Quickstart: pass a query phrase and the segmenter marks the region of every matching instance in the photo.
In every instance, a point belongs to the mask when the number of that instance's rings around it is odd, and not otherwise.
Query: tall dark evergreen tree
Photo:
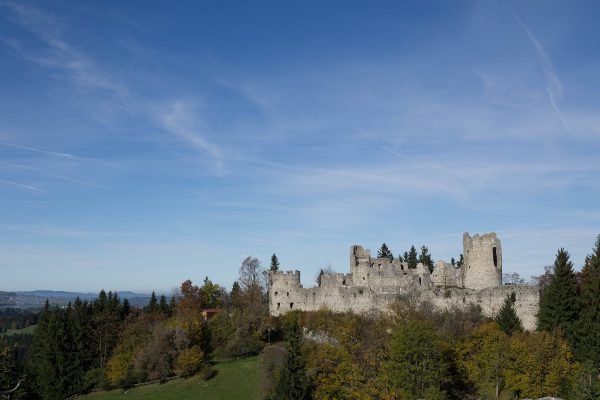
[[[303,336],[302,330],[298,322],[298,317],[297,313],[288,314],[288,319],[286,325],[286,340],[285,344],[286,352],[282,367],[278,375],[272,400],[303,400],[309,398],[309,388],[306,375],[306,367],[305,358],[302,352]]]
[[[409,251],[404,253],[404,261],[408,263],[408,268],[413,269],[417,268],[418,260],[418,254],[416,249],[414,245],[412,245]]]
[[[462,267],[464,264],[464,255],[461,253],[459,257],[459,259],[456,263],[457,268],[458,267]]]
[[[499,325],[501,330],[510,335],[515,331],[523,331],[522,323],[516,313],[514,306],[516,300],[516,296],[514,292],[505,298],[504,302],[497,315],[495,319]]]
[[[557,252],[553,273],[550,279],[550,283],[542,290],[538,315],[538,330],[552,331],[559,327],[564,330],[567,339],[573,344],[573,340],[574,326],[578,318],[580,308],[577,293],[577,283],[572,263],[568,252],[562,248]]]
[[[145,311],[148,313],[154,313],[158,311],[159,309],[158,301],[155,292],[153,291],[151,295],[151,297],[147,306],[146,307]]]
[[[169,314],[169,307],[166,298],[163,293],[160,297],[159,303],[158,307],[161,313],[162,312],[164,314]]]
[[[452,257],[450,262],[452,266],[456,266],[456,261],[454,257]]]
[[[600,234],[595,244],[592,254],[588,256],[588,261],[581,272],[584,277],[581,287],[581,297],[582,307],[580,315],[580,319],[577,325],[577,333],[575,351],[579,358],[585,360],[589,360],[594,364],[595,368],[600,370]]]
[[[275,253],[274,253],[271,258],[271,261],[270,270],[274,272],[279,270],[280,262],[279,264],[278,258]]]
[[[387,243],[383,243],[378,251],[378,258],[387,258],[391,261],[393,261],[394,257],[391,251],[386,244]]]
[[[430,273],[433,272],[434,267],[434,263],[432,258],[427,247],[423,245],[421,248],[421,252],[419,256],[418,262],[422,263],[423,265],[427,267]]]
[[[122,319],[126,318],[131,312],[131,306],[129,300],[126,298],[124,298],[121,309],[121,313]]]

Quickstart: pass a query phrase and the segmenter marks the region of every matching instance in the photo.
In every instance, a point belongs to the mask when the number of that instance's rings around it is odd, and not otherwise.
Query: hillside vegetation
[[[224,400],[249,399],[247,400],[258,399],[262,397],[259,385],[258,357],[252,357],[244,359],[216,365],[219,374],[207,381],[198,376],[188,379],[180,379],[161,384],[154,384],[131,389],[92,393],[81,398],[88,400],[151,399],[162,399],[166,400],[173,399],[183,400],[188,399]]]

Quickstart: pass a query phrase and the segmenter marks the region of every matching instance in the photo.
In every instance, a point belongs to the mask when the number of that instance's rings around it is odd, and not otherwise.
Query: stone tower
[[[472,239],[466,231],[463,235],[464,272],[463,277],[463,287],[473,289],[481,289],[500,286],[502,285],[502,254],[501,243],[494,232],[482,235],[476,234]]]

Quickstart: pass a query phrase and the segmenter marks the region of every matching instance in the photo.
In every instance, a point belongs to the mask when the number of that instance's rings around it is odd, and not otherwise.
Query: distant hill
[[[83,300],[93,300],[97,298],[98,293],[88,293],[61,291],[43,290],[35,290],[33,291],[7,292],[0,291],[0,307],[30,308],[37,309],[42,308],[47,298],[51,304],[62,306],[74,301],[78,297]],[[150,298],[150,294],[140,294],[128,291],[118,292],[119,297],[123,299],[127,298],[132,305],[137,306],[143,306],[147,304]]]
[[[98,293],[89,293],[73,292],[63,291],[41,290],[35,290],[33,291],[24,291],[16,292],[17,294],[27,296],[32,296],[49,298],[75,299],[78,297],[83,300],[92,300],[98,297]],[[122,299],[126,298],[130,299],[135,298],[148,298],[151,296],[148,294],[140,294],[128,291],[124,291],[122,292],[118,292],[119,297]]]

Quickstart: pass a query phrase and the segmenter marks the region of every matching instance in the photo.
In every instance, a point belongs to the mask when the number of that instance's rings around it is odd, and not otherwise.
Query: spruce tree
[[[160,296],[159,305],[158,307],[160,311],[164,314],[169,314],[169,307],[167,303],[166,296],[165,298],[164,294]]]
[[[153,291],[151,295],[151,297],[148,304],[146,308],[146,312],[149,313],[154,313],[158,311],[159,310],[158,301],[155,292]]]
[[[418,262],[418,254],[414,245],[410,248],[409,252],[405,252],[404,260],[408,263],[408,268],[412,269],[416,269]]]
[[[554,269],[549,284],[542,290],[538,315],[538,330],[542,330],[550,332],[559,327],[564,331],[567,339],[573,345],[573,338],[574,326],[578,318],[579,310],[579,300],[577,296],[577,283],[572,263],[568,252],[562,248],[558,250],[554,264]]]
[[[129,301],[128,298],[124,298],[121,309],[121,318],[124,319],[130,314],[131,310],[131,306]]]
[[[592,254],[588,257],[588,261],[582,271],[582,275],[585,277],[582,283],[581,294],[582,307],[579,322],[577,326],[577,342],[575,347],[576,353],[581,359],[588,360],[594,364],[595,368],[600,369],[600,236],[599,234]]]
[[[298,322],[298,315],[296,312],[288,315],[288,318],[285,329],[286,333],[286,339],[285,344],[286,352],[283,364],[277,378],[272,399],[275,400],[303,400],[309,398],[308,385],[306,375],[306,362],[302,351],[303,339],[303,335],[302,330]]]
[[[279,264],[278,258],[275,253],[274,253],[271,258],[271,261],[270,270],[274,272],[279,270],[280,262]]]
[[[505,298],[504,302],[497,315],[495,320],[499,325],[501,330],[510,335],[515,331],[523,331],[522,323],[516,313],[514,306],[516,300],[516,296],[514,292]]]
[[[427,267],[430,273],[433,272],[434,267],[434,263],[432,258],[427,247],[423,245],[421,248],[421,252],[419,256],[418,262],[422,263],[423,265]]]
[[[10,347],[0,345],[0,391],[12,389],[17,383],[16,364],[12,353]]]
[[[383,243],[378,251],[378,258],[387,258],[391,261],[393,261],[394,257],[391,251],[386,244],[387,243]]]

